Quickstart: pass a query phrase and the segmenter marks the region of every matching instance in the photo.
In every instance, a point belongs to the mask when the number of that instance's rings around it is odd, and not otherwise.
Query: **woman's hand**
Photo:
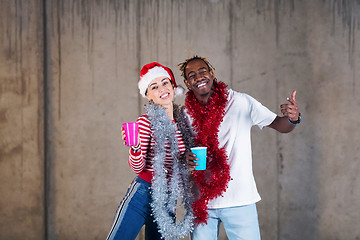
[[[190,151],[186,151],[185,156],[186,162],[190,171],[191,171],[195,170],[195,167],[199,165],[199,164],[195,162],[193,161],[197,161],[200,159],[196,158],[196,154],[195,154]]]
[[[140,143],[141,143],[139,135],[138,134],[138,138],[137,145],[135,146],[131,146],[131,148],[135,151],[140,149]],[[126,145],[126,136],[125,131],[122,126],[122,131],[121,133],[123,141],[123,144]]]
[[[121,136],[122,134],[123,144],[126,145],[126,136],[124,128],[122,126]]]

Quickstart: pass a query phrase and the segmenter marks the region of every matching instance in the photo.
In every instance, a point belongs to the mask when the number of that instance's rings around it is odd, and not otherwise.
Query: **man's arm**
[[[280,105],[281,111],[283,115],[282,117],[278,116],[274,119],[274,120],[268,127],[272,128],[280,132],[281,133],[286,133],[290,132],[295,128],[296,124],[291,123],[290,121],[295,122],[299,120],[299,114],[298,105],[295,98],[296,94],[296,90],[294,90],[291,95],[291,98],[286,98],[289,103]]]

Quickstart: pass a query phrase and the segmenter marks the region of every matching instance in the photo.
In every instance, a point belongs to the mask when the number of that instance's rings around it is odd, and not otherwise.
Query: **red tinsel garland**
[[[210,200],[222,195],[226,190],[230,178],[230,169],[227,160],[226,152],[224,147],[219,148],[218,134],[221,123],[224,117],[228,94],[225,83],[214,80],[214,91],[208,101],[208,105],[203,105],[197,100],[192,91],[188,91],[185,104],[189,114],[193,120],[192,126],[197,134],[195,141],[198,146],[207,146],[207,169],[203,171],[193,171],[192,173],[196,183],[198,185],[200,192],[200,198],[195,201],[192,206],[194,212],[196,224],[207,223],[208,216],[207,209],[207,205]]]

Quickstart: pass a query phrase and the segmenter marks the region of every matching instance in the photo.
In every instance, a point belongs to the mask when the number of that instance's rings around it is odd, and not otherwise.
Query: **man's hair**
[[[194,57],[190,57],[188,58],[183,62],[179,64],[178,65],[181,72],[181,76],[183,76],[186,80],[187,78],[187,77],[185,73],[186,66],[189,65],[187,64],[193,60],[202,60],[207,66],[209,71],[214,71],[215,69],[210,63],[207,59],[207,58],[196,55],[192,56]]]

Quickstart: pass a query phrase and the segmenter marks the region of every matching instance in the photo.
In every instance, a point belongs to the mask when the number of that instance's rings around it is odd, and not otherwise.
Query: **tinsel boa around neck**
[[[193,130],[197,133],[195,140],[196,145],[207,147],[207,167],[204,171],[192,171],[195,183],[198,187],[201,195],[195,201],[192,205],[196,224],[206,223],[208,218],[207,207],[208,202],[213,199],[222,195],[226,190],[231,177],[230,176],[230,168],[227,162],[228,158],[224,147],[220,148],[219,146],[218,135],[219,129],[225,113],[225,108],[227,103],[228,93],[226,83],[214,81],[214,90],[206,105],[204,105],[198,101],[192,91],[188,92],[185,102],[185,106],[189,115],[193,119],[192,126]]]
[[[153,136],[155,141],[153,165],[154,172],[152,181],[151,190],[152,201],[151,204],[152,210],[155,220],[159,226],[159,230],[163,238],[168,239],[179,239],[184,237],[192,230],[194,217],[191,205],[193,200],[190,182],[190,176],[186,164],[180,157],[180,152],[178,148],[178,141],[176,135],[177,127],[176,123],[171,120],[165,110],[161,106],[151,103],[145,106],[145,111],[150,121],[150,125],[153,132]],[[174,221],[174,217],[176,213],[177,202],[182,198],[185,212],[183,221]],[[172,168],[166,170],[165,163],[166,154],[165,149],[166,143],[169,146],[173,161]],[[184,118],[182,111],[174,104],[174,116],[180,118]],[[168,170],[171,173],[169,178]]]

